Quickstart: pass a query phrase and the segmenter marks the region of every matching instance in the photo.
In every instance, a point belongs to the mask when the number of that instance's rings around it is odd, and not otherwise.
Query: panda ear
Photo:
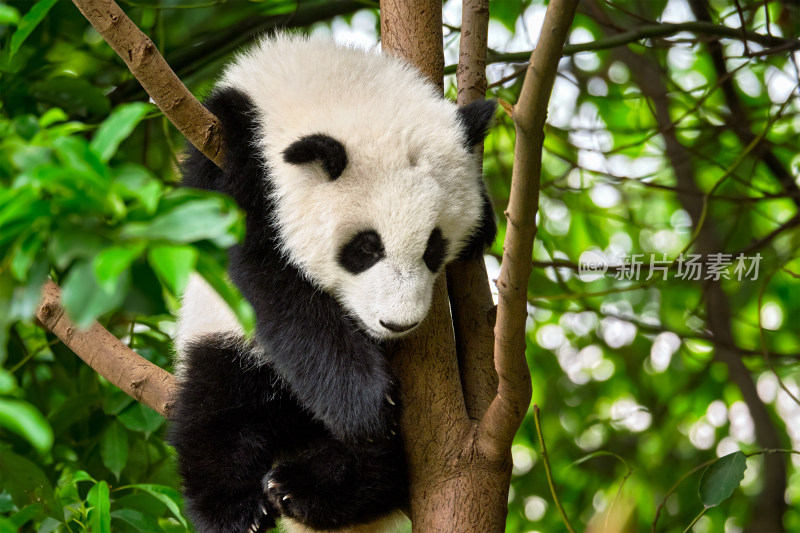
[[[319,133],[304,136],[293,143],[283,151],[284,161],[291,164],[304,164],[319,161],[331,180],[335,180],[342,174],[348,163],[346,151],[342,143],[326,134]]]
[[[480,101],[476,101],[466,106],[458,108],[458,116],[460,121],[464,127],[466,134],[466,146],[470,149],[476,145],[482,143],[488,133],[488,131],[492,124],[496,109],[497,103],[495,100],[484,100]]]

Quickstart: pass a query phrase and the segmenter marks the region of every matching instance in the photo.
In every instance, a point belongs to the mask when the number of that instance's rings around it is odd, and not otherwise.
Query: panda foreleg
[[[403,459],[402,443],[398,437],[380,442],[346,445],[332,439],[317,440],[311,448],[287,460],[281,460],[264,476],[262,484],[265,492],[273,507],[280,510],[281,514],[315,529],[337,529],[373,521],[407,505],[408,496],[405,465]]]

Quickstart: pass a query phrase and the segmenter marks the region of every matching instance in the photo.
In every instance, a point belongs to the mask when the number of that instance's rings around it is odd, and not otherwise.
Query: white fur
[[[179,375],[182,367],[181,355],[185,352],[187,343],[196,338],[210,334],[219,334],[228,335],[232,338],[244,336],[244,331],[234,313],[230,308],[211,286],[199,274],[192,274],[185,290],[178,318],[175,346],[177,356],[174,367]]]
[[[378,338],[397,336],[379,324],[380,320],[402,324],[418,322],[428,313],[434,277],[421,261],[430,233],[437,225],[450,244],[445,262],[454,258],[480,218],[481,198],[476,160],[464,147],[465,139],[453,105],[442,99],[420,74],[402,61],[379,54],[338,46],[328,39],[308,39],[283,35],[262,41],[227,68],[218,86],[241,89],[255,102],[260,130],[258,151],[270,167],[277,203],[276,218],[286,256],[315,283],[333,294]],[[313,133],[324,133],[344,143],[349,162],[342,176],[332,182],[318,164],[294,165],[283,162],[282,152],[295,140]],[[358,230],[375,229],[381,236],[387,257],[367,272],[355,276],[343,270],[336,260],[339,250]]]
[[[407,530],[408,520],[406,516],[400,511],[396,511],[371,523],[323,532],[319,532],[291,519],[284,518],[280,520],[281,531],[284,533],[396,533]]]

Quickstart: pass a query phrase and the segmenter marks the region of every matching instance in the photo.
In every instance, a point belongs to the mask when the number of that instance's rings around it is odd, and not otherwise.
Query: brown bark
[[[494,329],[496,312],[483,259],[453,262],[447,269],[448,288],[453,319],[461,382],[468,416],[473,420],[480,420],[497,392],[498,379],[494,366]],[[485,98],[487,83],[485,72],[488,36],[489,0],[464,0],[462,12],[462,23],[457,76],[458,94],[457,103],[461,107]],[[474,149],[476,159],[483,160],[483,146],[478,144]]]
[[[401,57],[413,65],[432,82],[441,89],[443,88],[443,73],[444,63],[442,29],[442,4],[433,0],[380,0],[381,22],[381,44],[383,52]]]
[[[469,420],[460,382],[452,328],[442,278],[437,284],[432,311],[420,331],[395,351],[393,361],[401,379],[404,410],[401,424],[410,472],[411,516],[415,531],[500,531],[504,529],[511,464],[510,445],[529,405],[531,388],[525,355],[524,326],[527,315],[526,292],[534,232],[533,217],[526,217],[524,211],[534,211],[538,201],[538,176],[547,103],[561,51],[577,0],[552,0],[548,8],[539,47],[533,56],[531,70],[519,104],[519,128],[524,134],[517,144],[523,163],[514,172],[512,194],[514,209],[511,219],[519,231],[507,237],[506,243],[516,254],[507,265],[504,259],[505,275],[516,283],[516,291],[508,291],[500,306],[504,318],[496,324],[495,363],[500,379],[500,389],[482,421],[478,423]],[[439,23],[440,3],[428,0],[402,3],[387,0],[382,3],[383,48],[386,52],[400,55],[415,64],[437,84],[441,78],[442,37]],[[422,15],[436,11],[436,24],[425,24]],[[472,373],[471,379],[479,379],[480,373]]]
[[[177,77],[158,51],[154,44],[125,14],[113,0],[73,0],[74,3],[94,27],[125,62],[131,72],[167,117],[195,147],[218,166],[222,167],[224,150],[221,124],[189,91]]]
[[[41,302],[36,312],[36,317],[42,325],[58,337],[62,342],[91,367],[110,382],[135,399],[169,418],[171,404],[171,396],[176,386],[174,376],[134,352],[95,321],[87,330],[79,330],[66,314],[60,302],[61,289],[51,281],[47,281],[43,288]]]
[[[532,267],[531,262],[533,243],[536,232],[535,218],[538,207],[544,125],[549,100],[563,46],[577,5],[577,0],[552,0],[548,6],[537,47],[532,54],[518,102],[513,106],[512,115],[516,131],[515,154],[510,197],[506,213],[507,225],[501,271],[497,281],[499,297],[495,335],[495,364],[499,378],[498,392],[480,424],[482,444],[488,453],[499,454],[508,449],[530,403],[531,389],[529,370],[525,356],[525,325],[527,317],[528,283]]]

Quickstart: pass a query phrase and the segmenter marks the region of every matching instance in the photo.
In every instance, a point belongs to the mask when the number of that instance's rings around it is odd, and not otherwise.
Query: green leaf
[[[139,102],[118,105],[100,126],[90,142],[90,149],[104,162],[108,162],[117,150],[120,143],[128,137],[136,126],[153,106],[147,103]]]
[[[117,418],[125,427],[133,431],[140,432],[144,432],[147,437],[162,425],[165,421],[164,417],[148,407],[136,402],[121,412]]]
[[[141,532],[150,533],[158,533],[163,531],[154,517],[145,514],[139,511],[131,509],[120,509],[111,513],[112,519],[122,520],[123,521]]]
[[[192,246],[159,246],[151,249],[148,255],[148,260],[161,281],[175,296],[182,294],[198,259],[198,251]]]
[[[19,11],[15,8],[6,4],[0,4],[0,25],[15,25],[19,22],[20,18]]]
[[[42,504],[36,503],[34,504],[28,505],[16,513],[11,516],[9,520],[18,528],[20,528],[30,521],[42,515],[44,509]]]
[[[91,258],[99,254],[108,243],[100,236],[88,232],[88,230],[80,227],[66,226],[57,230],[51,235],[49,245],[49,253],[54,263],[59,269],[64,270],[76,259],[80,259]]]
[[[49,482],[47,477],[37,465],[28,459],[13,453],[7,449],[0,448],[0,486],[10,494],[16,506],[20,508],[33,503],[42,503],[49,515],[63,520],[63,512],[60,505],[55,499],[52,487]]]
[[[4,518],[0,517],[0,533],[18,533],[19,527],[14,524],[11,520]]]
[[[720,458],[706,468],[701,478],[698,493],[705,508],[715,507],[732,495],[743,479],[746,468],[746,456],[740,450]]]
[[[113,386],[113,389],[108,396],[104,397],[102,405],[104,413],[111,415],[116,415],[135,401],[132,397]]]
[[[122,425],[117,422],[112,422],[103,433],[100,444],[100,450],[102,459],[105,466],[119,479],[120,474],[127,464],[128,456],[128,436],[127,431]]]
[[[43,113],[39,119],[39,126],[42,128],[46,128],[54,124],[61,122],[67,121],[69,118],[67,114],[61,109],[53,107],[49,109]]]
[[[109,113],[111,106],[109,99],[101,89],[92,85],[84,79],[65,76],[57,76],[31,84],[31,95],[36,99],[42,102],[51,104],[62,109],[71,115],[77,115],[84,117],[104,116]]]
[[[149,494],[164,503],[167,507],[180,522],[184,527],[188,527],[185,519],[180,512],[182,505],[182,501],[179,491],[165,486],[153,484],[135,484],[128,487],[141,490]]]
[[[15,249],[12,257],[11,266],[11,272],[18,281],[25,281],[28,277],[28,275],[36,255],[39,252],[44,241],[44,236],[41,232],[31,231]]]
[[[132,223],[125,226],[120,234],[124,237],[131,238],[165,239],[175,242],[187,243],[206,239],[215,239],[220,246],[234,244],[234,240],[230,234],[232,227],[240,221],[240,213],[220,198],[211,197],[192,200],[179,204],[166,213],[157,217],[148,223]]]
[[[111,289],[105,289],[98,284],[93,271],[92,264],[84,260],[74,265],[67,276],[63,286],[62,301],[67,312],[79,328],[87,329],[98,316],[117,307],[123,302],[129,283],[130,277],[128,271],[122,272]]]
[[[523,12],[522,4],[521,0],[493,0],[490,4],[489,10],[492,18],[500,21],[509,31],[514,32],[516,20]]]
[[[139,165],[131,164],[125,164],[116,169],[113,185],[114,189],[124,198],[129,198],[138,200],[144,208],[148,215],[155,213],[161,194],[161,184],[147,169]]]
[[[0,426],[25,438],[41,453],[47,452],[52,446],[54,438],[52,429],[48,421],[36,407],[29,403],[21,400],[5,398],[0,398]]]
[[[19,20],[16,30],[12,36],[10,44],[10,55],[14,55],[23,43],[45,17],[57,0],[40,0]]]
[[[87,501],[91,507],[89,511],[89,519],[90,529],[92,533],[110,533],[111,529],[110,524],[111,520],[110,509],[110,493],[108,485],[104,480],[92,486],[87,496]]]
[[[112,291],[117,284],[120,277],[133,261],[140,256],[144,249],[144,244],[135,244],[130,246],[116,246],[105,249],[94,258],[93,264],[95,276],[100,287],[105,291]]]

